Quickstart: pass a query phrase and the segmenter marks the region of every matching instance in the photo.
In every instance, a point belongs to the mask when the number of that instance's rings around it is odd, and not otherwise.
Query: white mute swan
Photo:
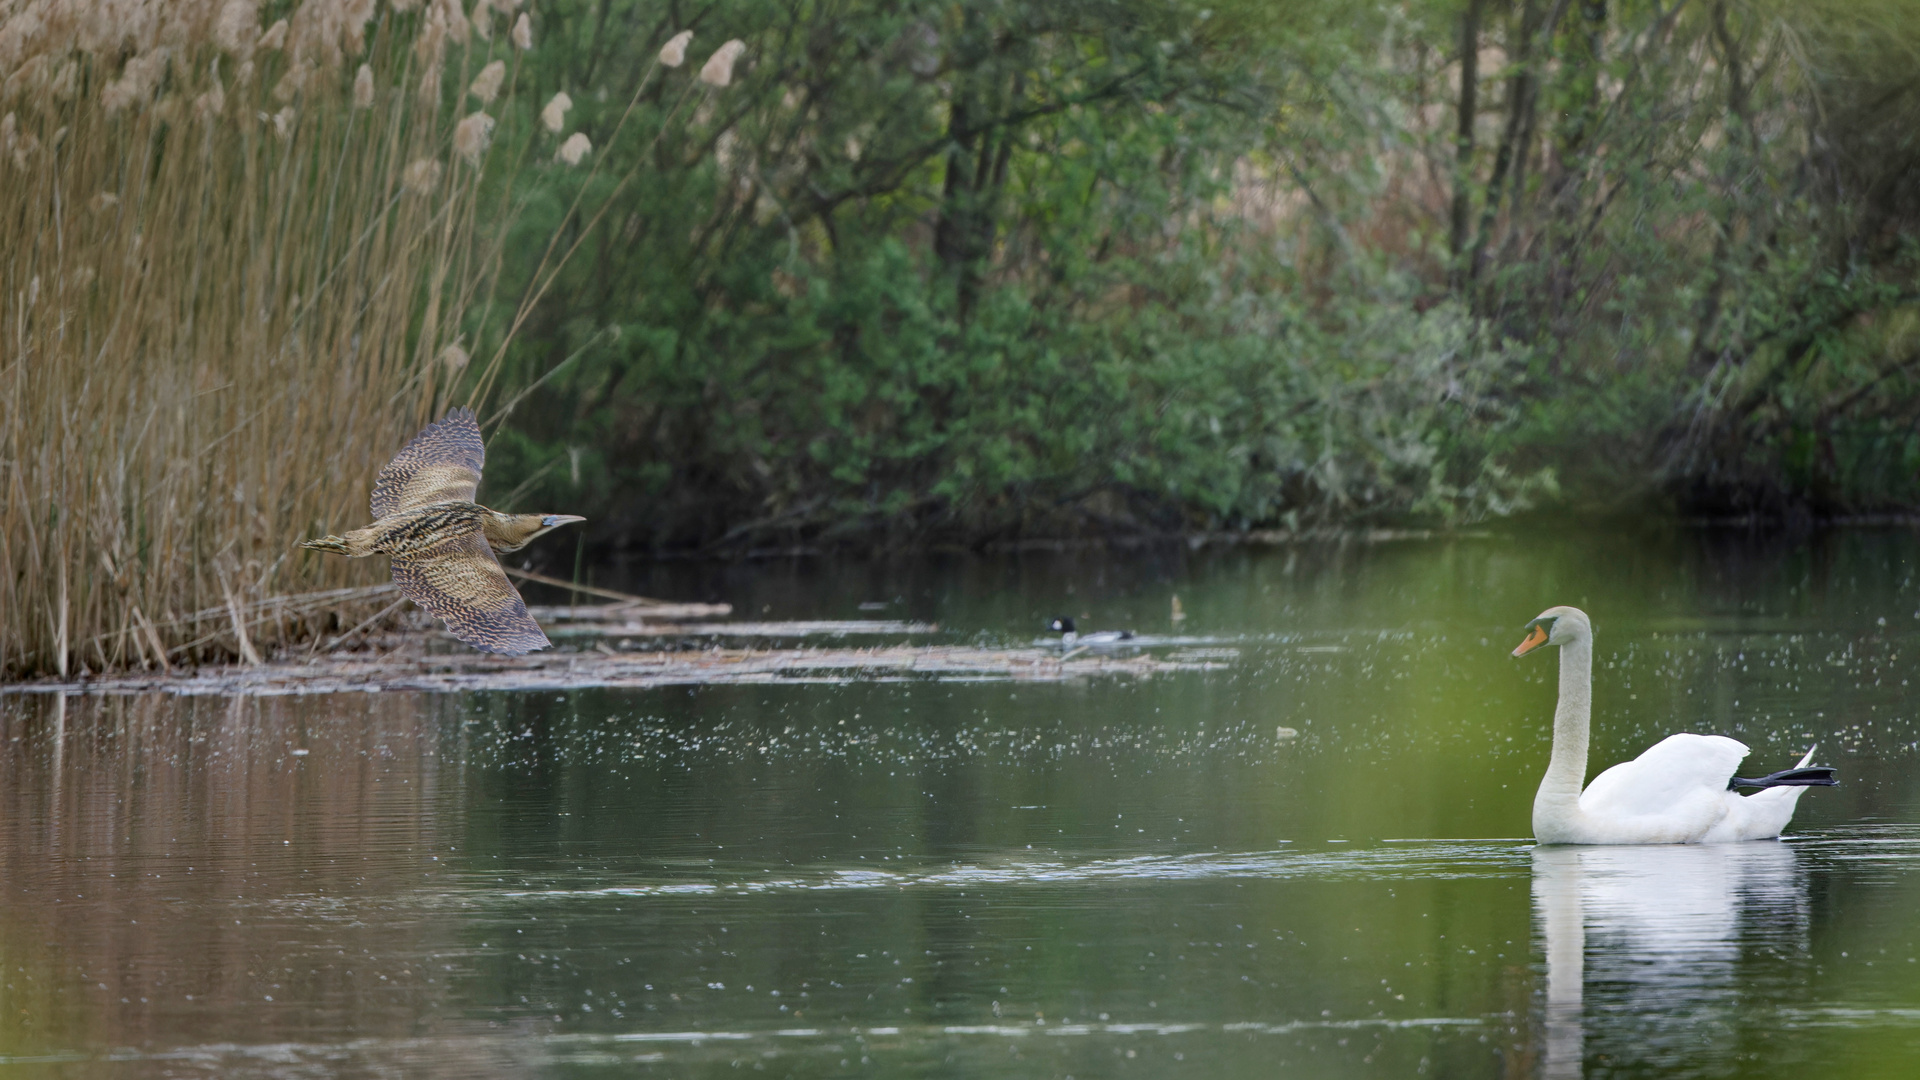
[[[1528,623],[1526,639],[1512,652],[1518,658],[1544,645],[1561,646],[1561,662],[1551,759],[1534,801],[1533,831],[1542,844],[1621,844],[1704,843],[1774,838],[1787,826],[1804,787],[1837,785],[1832,767],[1810,767],[1812,748],[1795,768],[1750,781],[1732,776],[1749,747],[1729,737],[1688,734],[1671,735],[1636,758],[1605,770],[1581,791],[1586,770],[1591,717],[1592,633],[1588,616],[1574,607],[1553,607]],[[1736,785],[1764,789],[1743,797],[1731,789]]]

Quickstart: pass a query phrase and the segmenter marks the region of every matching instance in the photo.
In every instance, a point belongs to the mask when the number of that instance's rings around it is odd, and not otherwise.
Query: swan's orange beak
[[[1527,637],[1513,651],[1511,655],[1517,658],[1523,656],[1548,642],[1549,634],[1544,624],[1534,624],[1530,629]]]

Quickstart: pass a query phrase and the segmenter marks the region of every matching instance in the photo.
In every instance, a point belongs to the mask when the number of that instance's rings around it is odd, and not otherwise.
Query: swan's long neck
[[[1580,819],[1579,798],[1586,773],[1591,716],[1592,641],[1581,636],[1560,648],[1559,692],[1550,762],[1537,792],[1534,807],[1535,837],[1545,842],[1569,840],[1563,830],[1573,827]]]

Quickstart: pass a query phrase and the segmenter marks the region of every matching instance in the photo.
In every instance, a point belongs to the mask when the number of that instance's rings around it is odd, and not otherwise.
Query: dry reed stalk
[[[489,359],[471,383],[467,401],[470,406],[486,398],[502,368],[509,344],[559,277],[561,271],[595,231],[642,166],[638,161],[623,174],[610,192],[603,196],[598,210],[574,229],[569,225],[600,170],[604,155],[597,157],[562,217],[560,226],[554,229],[506,328]],[[674,37],[636,83],[630,99],[606,140],[611,146],[626,128],[646,90],[661,66],[677,67],[668,53],[676,41],[683,50],[692,33],[684,30]],[[656,131],[648,149],[657,145],[669,126],[679,119],[682,108],[691,96],[694,85],[691,81],[679,94]],[[542,112],[542,123],[555,132],[570,100],[558,93]],[[723,52],[730,82],[732,64],[745,47],[740,41],[729,41],[708,64],[710,68]],[[558,249],[561,237],[570,233],[573,241],[563,252]],[[488,426],[502,417],[504,412],[495,416]],[[701,81],[710,83],[703,70]]]
[[[263,33],[255,4],[234,0],[0,0],[0,567],[0,676],[198,662],[267,651],[361,617],[381,604],[368,589],[381,568],[297,553],[297,540],[364,517],[373,474],[407,436],[446,403],[460,369],[430,362],[457,333],[472,283],[473,172],[440,167],[452,149],[455,115],[439,94],[420,95],[467,36],[467,18],[452,0],[413,5],[307,0]],[[278,594],[321,591],[326,603],[280,602]]]
[[[454,399],[475,406],[487,397],[513,336],[615,200],[611,196],[582,223],[556,228],[486,365],[470,371],[461,329],[476,298],[490,305],[512,207],[482,224],[477,195],[496,121],[484,111],[458,118],[461,85],[488,102],[518,71],[486,56],[473,83],[448,58],[474,28],[459,0],[304,0],[262,32],[256,0],[0,0],[0,566],[0,677],[245,659],[352,624],[335,648],[400,608],[372,565],[298,554],[296,540],[362,516],[374,472],[416,428]],[[726,43],[697,80],[725,87],[743,45]],[[521,12],[502,51],[532,47],[530,22]],[[556,134],[571,100],[558,93],[540,118]],[[608,138],[621,135],[654,72],[647,71]],[[577,132],[557,156],[577,165],[591,144]],[[657,62],[678,67],[690,34],[680,34]],[[667,115],[671,124],[694,86],[691,80]],[[456,154],[475,168],[446,169]]]

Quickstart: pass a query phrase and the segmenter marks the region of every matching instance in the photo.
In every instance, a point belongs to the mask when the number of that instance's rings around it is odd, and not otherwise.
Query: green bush
[[[1563,5],[1534,0],[1384,6],[1067,2],[781,6],[717,2],[692,17],[696,59],[647,78],[673,9],[612,1],[535,5],[544,37],[516,94],[520,153],[549,158],[558,140],[532,121],[547,96],[564,89],[597,149],[598,172],[556,164],[518,173],[503,248],[503,297],[525,292],[550,235],[581,246],[509,347],[500,393],[520,399],[496,448],[491,481],[594,517],[600,540],[654,548],[737,548],[768,544],[970,542],[1011,535],[1209,530],[1372,520],[1466,521],[1559,499],[1577,506],[1839,512],[1913,505],[1911,422],[1920,403],[1913,352],[1915,161],[1920,99],[1900,59],[1915,42],[1911,6]],[[733,86],[713,90],[693,78],[700,56],[732,35],[749,46]],[[475,340],[499,340],[513,305],[495,301],[473,318]],[[1461,76],[1464,56],[1503,60]]]

